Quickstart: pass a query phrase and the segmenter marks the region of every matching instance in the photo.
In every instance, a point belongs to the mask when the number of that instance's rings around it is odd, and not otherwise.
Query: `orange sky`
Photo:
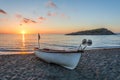
[[[10,0],[2,0],[0,3],[0,33],[5,33],[22,34],[20,33],[33,34],[37,33],[46,34],[64,34],[79,31],[92,29],[101,28],[106,28],[116,33],[120,33],[120,16],[119,18],[120,11],[119,6],[120,8],[120,4],[119,0],[115,2],[116,1],[109,0],[111,1],[106,1],[98,0],[100,1],[79,0],[75,1],[71,0],[40,0],[36,1],[30,0],[29,1],[25,0],[16,1],[12,2],[7,2]]]

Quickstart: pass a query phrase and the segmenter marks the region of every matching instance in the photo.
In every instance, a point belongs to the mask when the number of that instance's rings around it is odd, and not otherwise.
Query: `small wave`
[[[0,55],[6,55],[19,54],[33,54],[33,52],[1,52],[0,50]]]
[[[29,54],[33,53],[33,50],[21,50],[11,49],[13,50],[9,49],[0,48],[0,55],[5,55],[18,54]]]
[[[120,48],[120,46],[102,46],[100,47],[91,47],[94,49],[107,49],[116,48]]]
[[[72,45],[63,45],[53,44],[43,43],[44,45],[49,46],[62,47],[68,47],[73,48],[77,48],[77,46],[72,46],[74,45],[70,46]]]
[[[12,50],[0,49],[0,52],[33,52],[33,50]]]

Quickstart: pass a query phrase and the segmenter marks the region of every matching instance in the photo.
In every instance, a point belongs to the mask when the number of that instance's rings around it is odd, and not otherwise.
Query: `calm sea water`
[[[69,36],[65,35],[57,35],[59,34],[53,35],[52,34],[44,35],[46,34],[42,35],[41,34],[40,47],[43,48],[60,49],[68,50],[73,49],[77,49],[83,38],[84,39],[91,39],[93,41],[93,45],[88,47],[87,48],[87,49],[104,48],[120,48],[120,35],[95,35],[97,36],[89,35],[90,36],[84,35]],[[33,52],[34,47],[38,47],[38,43],[37,38],[38,38],[37,34],[30,34],[32,35],[28,34],[23,35],[11,34],[0,34],[0,54],[1,54],[8,52],[9,53],[14,52],[12,53],[17,52]]]

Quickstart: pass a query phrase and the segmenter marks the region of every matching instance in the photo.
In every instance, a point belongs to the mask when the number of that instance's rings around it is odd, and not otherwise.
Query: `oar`
[[[81,50],[86,50],[84,49],[88,46],[91,46],[92,44],[92,40],[87,40],[87,41],[84,48]]]
[[[82,48],[81,44],[80,44],[77,51],[79,51],[80,47],[82,50]]]
[[[82,44],[79,45],[81,46],[79,46],[77,51],[79,51],[79,49],[82,50],[83,50],[82,47],[82,45],[86,45],[87,41],[88,40],[84,39],[82,40]],[[82,49],[80,49],[80,48],[81,48]]]
[[[40,34],[38,32],[38,45],[40,49],[40,41],[39,43],[40,38]]]

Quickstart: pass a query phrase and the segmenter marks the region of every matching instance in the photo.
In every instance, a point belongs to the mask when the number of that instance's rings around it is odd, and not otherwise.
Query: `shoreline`
[[[120,48],[116,49],[114,49],[90,50],[85,51],[85,53],[82,53],[82,55],[78,65],[77,66],[74,70],[69,70],[60,66],[59,66],[55,64],[50,64],[46,63],[40,59],[38,58],[33,54],[26,54],[20,55],[22,54],[10,55],[0,55],[0,80],[120,80],[120,75],[119,77],[120,69]]]
[[[14,55],[19,54],[17,55],[22,54],[34,54],[34,50],[32,51],[22,51],[18,50],[17,52],[17,50],[13,51],[12,50],[8,50],[6,51],[0,51],[0,56],[3,55]],[[107,50],[116,49],[120,49],[120,47],[115,47],[117,48],[113,47],[115,48],[98,48],[88,49],[84,51],[88,51],[101,50]]]

